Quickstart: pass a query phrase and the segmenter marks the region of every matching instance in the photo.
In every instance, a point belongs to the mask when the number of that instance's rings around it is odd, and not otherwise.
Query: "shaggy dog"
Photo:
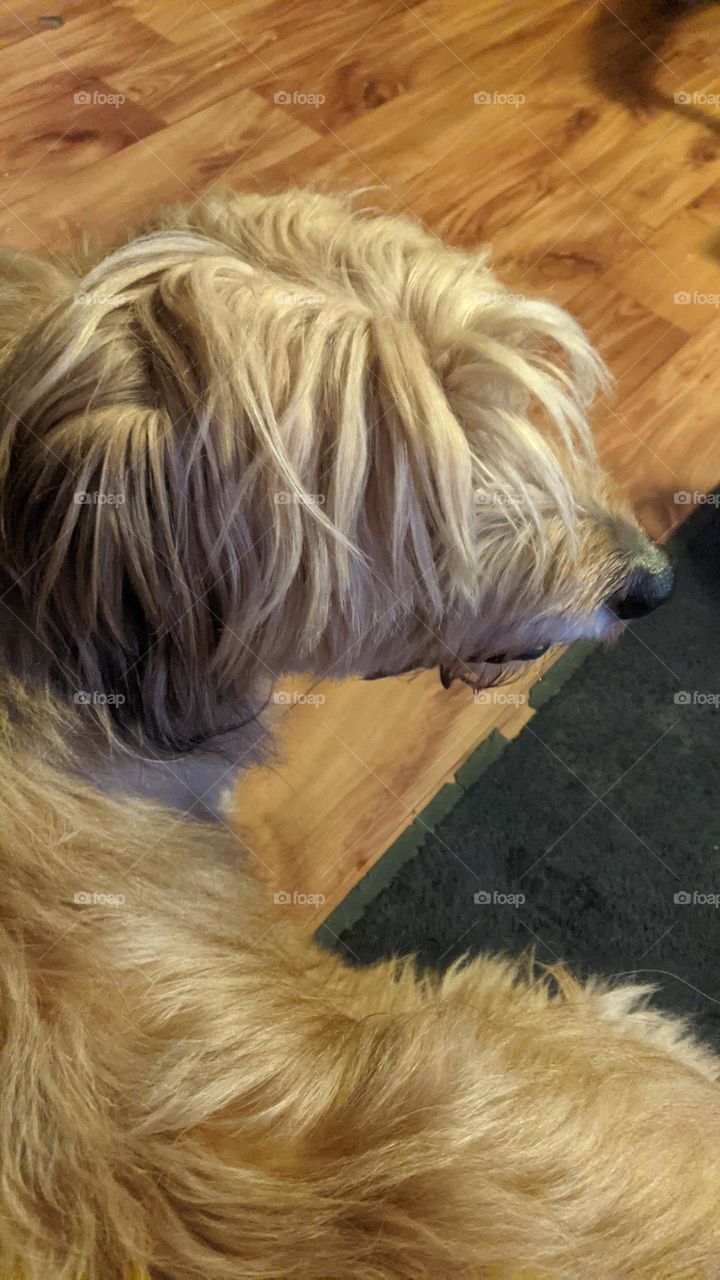
[[[0,326],[8,348],[0,381],[0,571],[6,663],[17,676],[48,684],[63,697],[86,696],[87,715],[117,747],[109,771],[129,755],[176,757],[223,744],[237,759],[244,724],[252,726],[272,680],[288,672],[362,677],[430,666],[484,685],[499,679],[521,659],[578,636],[614,637],[625,618],[654,607],[673,586],[668,563],[613,496],[594,454],[584,412],[603,373],[580,329],[556,306],[508,295],[488,270],[487,254],[453,252],[407,219],[355,217],[342,202],[299,192],[273,198],[237,196],[163,214],[153,229],[77,274],[70,267],[24,257],[6,259]],[[103,748],[94,742],[85,753],[95,766]]]
[[[484,686],[551,645],[582,635],[610,638],[669,594],[672,571],[613,495],[597,466],[584,415],[602,371],[578,327],[556,307],[503,294],[483,255],[452,252],[406,219],[360,217],[344,202],[297,191],[281,197],[233,196],[170,212],[108,257],[71,264],[7,255],[3,261],[0,457],[0,563],[3,603],[0,877],[0,1271],[27,1280],[126,1280],[136,1267],[158,1280],[712,1280],[720,1274],[720,1064],[681,1023],[648,1008],[646,994],[486,957],[460,963],[443,976],[418,974],[411,960],[354,970],[271,916],[266,892],[247,877],[236,841],[217,817],[229,775],[261,752],[259,714],[271,680],[285,671],[377,676],[429,665]]]

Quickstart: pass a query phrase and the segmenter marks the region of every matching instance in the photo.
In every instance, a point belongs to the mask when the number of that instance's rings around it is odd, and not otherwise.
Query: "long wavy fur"
[[[559,1280],[673,1280],[715,1277],[720,1260],[720,1115],[717,1063],[679,1023],[647,1010],[643,991],[580,987],[562,974],[552,983],[502,959],[483,958],[454,966],[443,978],[418,977],[411,962],[352,969],[273,919],[263,894],[240,868],[236,843],[222,832],[145,805],[105,798],[37,759],[38,745],[57,758],[66,726],[64,713],[45,700],[21,737],[7,722],[2,742],[0,993],[0,1270],[35,1280],[124,1280],[132,1263],[154,1277],[214,1280],[426,1280],[524,1276],[528,1267]],[[9,706],[28,705],[23,690],[8,690]]]
[[[62,692],[104,690],[123,695],[121,722],[160,749],[180,750],[227,727],[227,710],[270,673],[310,670],[340,675],[435,664],[484,646],[492,653],[508,642],[508,618],[525,647],[552,616],[592,609],[624,567],[611,535],[611,511],[584,414],[604,372],[577,324],[549,303],[508,297],[487,266],[487,254],[452,252],[408,219],[359,216],[343,200],[293,191],[280,197],[211,197],[191,211],[169,210],[142,234],[87,269],[4,255],[5,358],[0,389],[0,583],[19,626],[17,670],[42,669]]]
[[[599,369],[579,329],[557,308],[504,296],[482,256],[451,252],[407,220],[354,216],[348,203],[296,191],[279,198],[229,197],[168,214],[110,257],[58,264],[4,254],[0,316],[0,588],[4,676],[0,704],[0,1275],[26,1280],[126,1280],[133,1266],[155,1280],[689,1280],[720,1276],[720,1065],[683,1024],[650,1008],[647,994],[485,956],[424,976],[411,960],[353,969],[277,919],[228,831],[82,785],[75,750],[88,757],[87,709],[72,705],[75,691],[104,691],[127,698],[98,716],[97,734],[167,750],[209,739],[272,672],[294,669],[372,672],[525,645],[593,614],[626,564],[617,531],[633,528],[598,475],[583,414]]]

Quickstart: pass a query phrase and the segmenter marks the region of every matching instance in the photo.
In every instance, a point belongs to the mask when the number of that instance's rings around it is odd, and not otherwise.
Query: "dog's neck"
[[[104,793],[156,802],[180,815],[203,820],[226,821],[230,810],[233,788],[241,771],[271,755],[272,741],[263,713],[271,700],[272,680],[263,678],[243,699],[243,705],[218,709],[218,722],[232,727],[192,748],[175,754],[158,750],[146,742],[141,728],[122,734],[123,745],[112,736],[122,728],[105,722],[92,704],[98,695],[71,693],[54,687],[43,648],[36,644],[32,629],[4,600],[0,582],[0,709],[25,729],[40,758],[67,753],[66,764],[83,780]],[[111,701],[105,697],[104,705],[112,718]],[[48,721],[46,739],[44,718]]]
[[[94,740],[91,750],[80,749],[77,758],[77,770],[83,778],[105,793],[153,801],[177,812],[179,816],[209,821],[227,821],[232,808],[232,792],[239,775],[246,767],[259,761],[267,744],[267,731],[259,720],[253,720],[234,731],[180,756],[164,759],[129,754],[122,750]]]

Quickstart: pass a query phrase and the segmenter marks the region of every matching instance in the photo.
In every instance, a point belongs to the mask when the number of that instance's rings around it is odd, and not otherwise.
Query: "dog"
[[[720,1063],[684,1023],[649,1006],[649,993],[491,957],[462,961],[443,975],[418,972],[412,959],[353,969],[277,918],[226,823],[228,781],[263,752],[262,708],[273,679],[286,672],[377,677],[430,666],[480,687],[505,679],[547,647],[587,635],[609,641],[673,590],[668,556],[648,541],[597,465],[586,415],[604,371],[578,326],[556,306],[505,294],[484,253],[454,251],[407,219],[354,211],[351,201],[298,190],[274,197],[228,194],[162,213],[109,255],[83,249],[72,262],[4,254],[0,342],[0,580],[3,612],[1,888],[0,1271],[30,1280],[123,1280],[139,1272],[158,1280],[474,1280],[712,1280],[720,1274]]]
[[[48,685],[64,698],[86,697],[87,767],[98,770],[108,739],[117,747],[106,768],[108,785],[140,786],[127,759],[158,759],[146,790],[164,801],[161,760],[202,761],[209,776],[208,752],[255,758],[257,714],[275,677],[293,673],[373,676],[432,666],[480,685],[495,683],[550,646],[583,636],[608,639],[670,594],[673,576],[665,554],[647,540],[598,467],[585,412],[604,375],[600,363],[571,317],[548,303],[508,295],[490,272],[486,254],[452,251],[406,218],[354,216],[346,201],[291,191],[280,196],[211,197],[193,208],[167,211],[109,256],[83,261],[80,276],[65,264],[6,255],[0,342],[5,353],[0,390],[0,590],[6,667]],[[90,721],[99,721],[100,740],[88,743]]]

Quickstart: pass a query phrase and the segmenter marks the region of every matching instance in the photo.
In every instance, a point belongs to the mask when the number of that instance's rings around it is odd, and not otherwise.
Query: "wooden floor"
[[[7,245],[56,250],[87,229],[107,240],[162,201],[193,198],[216,183],[266,191],[308,182],[328,189],[372,187],[378,206],[417,215],[456,244],[494,243],[496,264],[514,292],[548,294],[568,306],[589,329],[618,378],[616,399],[599,407],[595,422],[603,457],[654,535],[663,536],[689,509],[672,495],[704,490],[720,481],[720,10],[710,3],[686,11],[652,0],[203,0],[0,0],[0,234]],[[292,702],[307,686],[284,684],[289,701],[275,709],[282,760],[241,783],[246,842],[279,890],[324,896],[325,904],[308,912],[314,921],[342,897],[493,726],[515,734],[531,714],[523,700],[475,705],[465,687],[445,692],[434,674],[411,679],[317,685],[317,702]]]

